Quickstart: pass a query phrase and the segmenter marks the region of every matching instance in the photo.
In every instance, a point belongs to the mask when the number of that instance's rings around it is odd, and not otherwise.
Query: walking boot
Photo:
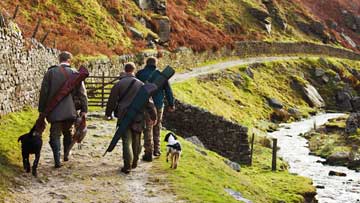
[[[129,174],[131,170],[127,168],[123,167],[122,169],[121,167],[121,172],[125,174]]]
[[[138,160],[135,160],[134,158],[132,165],[132,169],[133,169],[137,168],[138,164]]]
[[[63,156],[64,162],[65,162],[69,160],[69,156],[71,148],[72,139],[71,135],[66,135],[64,134],[63,144],[64,150],[64,158]]]
[[[151,154],[144,154],[142,158],[142,160],[148,162],[152,162],[153,159]]]
[[[53,153],[54,160],[55,164],[55,168],[59,168],[61,167],[60,156],[61,156],[60,153],[60,143],[50,142],[50,145],[52,149]]]
[[[154,151],[153,155],[156,157],[160,156],[161,154],[161,152],[159,151]]]

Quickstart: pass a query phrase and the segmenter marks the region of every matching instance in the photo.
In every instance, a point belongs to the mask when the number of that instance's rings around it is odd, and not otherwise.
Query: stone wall
[[[250,164],[250,154],[247,131],[249,130],[245,127],[227,120],[220,116],[215,115],[203,109],[177,101],[176,102],[176,112],[172,113],[164,111],[164,120],[163,125],[168,129],[186,138],[188,137],[197,136],[207,149],[214,151],[223,156],[228,158],[233,161],[244,164]]]
[[[207,62],[217,60],[223,59],[227,57],[247,57],[283,55],[296,55],[329,56],[356,60],[360,60],[360,54],[350,51],[344,49],[336,48],[327,45],[323,45],[306,42],[296,42],[292,43],[280,42],[269,42],[251,41],[249,42],[237,42],[235,45],[235,49],[231,50],[226,48],[213,52],[214,51],[209,51],[201,53],[195,53],[190,49],[182,47],[172,53],[166,51],[158,52],[155,51],[142,53],[135,55],[124,55],[109,59],[96,60],[90,61],[85,64],[90,70],[91,75],[101,75],[103,71],[107,75],[115,76],[119,74],[123,67],[124,63],[129,61],[133,61],[140,67],[142,66],[146,57],[151,56],[156,56],[161,55],[159,67],[165,67],[166,65],[170,65],[176,69],[190,69],[201,65]]]
[[[35,41],[29,42],[26,43],[19,30],[15,24],[10,23],[9,27],[3,28],[0,27],[0,116],[12,112],[19,110],[26,106],[34,106],[37,104],[42,78],[45,72],[49,66],[57,63],[57,51],[55,50],[46,48]]]
[[[209,61],[214,60],[220,59],[225,57],[236,56],[237,53],[233,50],[223,49],[215,52],[211,52],[195,53],[191,50],[187,48],[183,47],[174,52],[163,51],[159,52],[153,51],[149,52],[145,52],[134,55],[123,55],[114,57],[110,59],[106,58],[102,59],[93,60],[83,63],[89,69],[90,75],[101,75],[103,71],[105,75],[113,76],[117,76],[123,69],[124,64],[130,61],[135,62],[139,69],[144,65],[145,59],[150,56],[158,57],[160,54],[161,58],[159,61],[159,67],[163,68],[167,65],[171,65],[173,67],[177,69],[189,69],[199,66],[204,63]]]
[[[323,45],[307,42],[266,42],[254,41],[252,42],[237,42],[235,46],[237,55],[241,57],[247,57],[267,55],[306,55],[329,56],[349,59],[356,60],[360,60],[360,54],[347,50],[333,47],[327,45]]]

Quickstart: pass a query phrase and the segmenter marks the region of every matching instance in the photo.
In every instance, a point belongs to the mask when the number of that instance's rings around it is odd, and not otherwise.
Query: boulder
[[[313,21],[310,25],[311,29],[313,33],[320,36],[324,34],[325,27],[324,26],[322,23],[317,21]]]
[[[352,110],[356,112],[360,112],[360,97],[358,96],[351,99],[352,109]]]
[[[272,18],[275,22],[282,30],[286,30],[287,26],[287,22],[285,18],[281,13],[276,2],[275,2],[271,0],[262,0],[263,4],[266,6],[267,10]]]
[[[151,1],[149,0],[135,0],[135,1],[139,7],[143,10],[149,9],[151,6]]]
[[[345,177],[348,175],[345,173],[333,171],[329,171],[329,176],[336,176]]]
[[[264,20],[267,19],[269,16],[270,18],[270,15],[267,11],[258,9],[256,8],[251,8],[248,10],[251,15],[258,20],[262,22],[266,21]]]
[[[348,134],[351,134],[356,132],[359,127],[360,129],[360,113],[351,113],[349,117],[346,122],[345,132]]]
[[[351,111],[352,109],[352,103],[351,105],[352,96],[349,92],[345,90],[342,90],[337,92],[335,97],[336,101],[336,104],[339,109],[343,111]]]
[[[357,44],[348,36],[344,33],[341,33],[341,35],[345,40],[351,47],[356,48],[357,46]]]
[[[345,23],[346,27],[356,32],[360,33],[360,16],[355,14],[351,12],[346,10],[342,10],[342,14],[343,20]]]
[[[289,120],[290,116],[288,112],[286,110],[282,109],[274,109],[274,111],[270,116],[271,121],[274,122],[285,122]]]
[[[325,70],[324,70],[320,68],[315,68],[315,72],[314,72],[316,77],[323,77],[321,76],[325,75]]]
[[[268,103],[270,106],[271,107],[275,109],[281,109],[283,108],[283,104],[281,102],[274,98],[267,98]]]
[[[133,37],[137,39],[144,39],[144,34],[140,31],[133,27],[129,26],[128,28],[132,34]]]
[[[251,78],[254,79],[254,75],[250,67],[248,67],[245,69],[245,73]]]
[[[329,76],[325,75],[324,74],[321,78],[322,82],[327,83],[331,80],[330,79]]]
[[[268,18],[264,20],[266,21],[262,22],[264,23],[264,26],[268,34],[271,34],[272,28],[271,20]]]
[[[340,165],[344,166],[348,164],[349,160],[350,153],[348,152],[335,152],[329,156],[326,161],[328,163],[326,164],[333,165]]]
[[[288,109],[288,113],[293,117],[296,119],[300,119],[301,117],[301,112],[296,108],[291,107],[289,108]]]
[[[237,163],[231,161],[227,159],[225,159],[224,162],[230,167],[234,170],[238,172],[240,172],[241,168],[241,166]]]
[[[170,34],[171,30],[170,20],[166,17],[161,17],[163,18],[155,18],[154,21],[157,25],[157,29],[154,31],[158,34],[159,38],[159,42],[162,43],[168,42],[170,38]]]
[[[200,147],[205,148],[204,144],[202,143],[200,139],[196,136],[194,136],[186,138],[186,140],[194,144],[195,145],[199,146]]]
[[[307,83],[305,87],[303,87],[303,90],[309,104],[313,107],[319,107],[317,108],[325,107],[325,103],[323,99],[316,89],[312,85],[308,84]]]
[[[161,15],[166,15],[166,0],[135,0],[135,1],[139,7],[143,10],[151,10]]]

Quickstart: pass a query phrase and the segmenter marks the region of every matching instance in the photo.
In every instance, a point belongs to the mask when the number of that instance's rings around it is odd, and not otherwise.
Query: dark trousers
[[[158,108],[157,111],[157,123],[154,125],[150,125],[149,122],[149,118],[146,118],[146,125],[144,131],[144,141],[145,155],[151,156],[153,152],[160,152],[160,133],[162,125],[161,122],[162,122],[163,112],[164,108]]]
[[[137,165],[138,159],[139,161],[139,156],[141,152],[141,133],[131,130],[132,129],[127,129],[127,130],[123,137],[122,136],[123,154],[124,164],[124,168],[128,170]]]
[[[60,159],[61,143],[60,138],[62,134],[64,135],[63,142],[64,152],[68,151],[68,147],[69,147],[72,141],[72,127],[74,122],[73,120],[70,120],[66,121],[51,123],[50,132],[50,139],[49,143],[53,152],[54,157],[55,165],[60,165]]]

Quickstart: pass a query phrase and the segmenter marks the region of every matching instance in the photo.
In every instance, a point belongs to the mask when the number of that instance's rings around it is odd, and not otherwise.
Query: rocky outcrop
[[[351,47],[356,48],[357,46],[357,45],[349,36],[344,33],[341,33],[341,35],[345,40]]]
[[[323,99],[316,89],[315,88],[315,87],[309,84],[307,84],[303,89],[305,95],[307,99],[307,102],[313,107],[322,108],[320,107],[325,107],[325,103]]]
[[[348,134],[356,133],[358,128],[360,128],[360,113],[351,113],[349,117],[346,122],[346,125],[345,132]]]
[[[160,17],[162,18],[154,18],[153,21],[154,21],[156,25],[155,24],[156,29],[155,31],[158,35],[160,39],[160,41],[158,42],[163,43],[167,42],[171,39],[170,38],[171,27],[169,18],[165,17]]]
[[[270,14],[271,17],[274,21],[282,30],[286,30],[287,26],[287,22],[285,18],[281,13],[275,1],[271,0],[262,0],[263,4],[265,5],[267,9]]]
[[[346,166],[348,164],[349,160],[349,153],[347,152],[336,152],[332,154],[326,159],[326,163],[330,165],[337,165]]]
[[[250,164],[250,154],[247,131],[249,130],[245,127],[227,120],[220,116],[217,116],[203,109],[177,101],[176,104],[177,109],[175,113],[164,112],[164,127],[186,138],[196,136],[204,145],[208,149],[216,152],[232,161],[243,164]]]
[[[360,33],[360,15],[356,15],[350,11],[344,10],[342,12],[343,19],[347,28],[348,28],[355,32]]]
[[[309,35],[314,35],[321,39],[324,43],[328,43],[330,39],[329,35],[325,33],[325,27],[322,23],[317,21],[313,21],[309,23],[302,21],[297,21],[296,23],[300,30],[306,34]]]
[[[338,91],[335,96],[337,108],[340,110],[345,111],[351,111],[353,109],[351,104],[352,96],[350,92],[346,90],[340,90],[342,91]]]
[[[270,107],[277,109],[281,109],[283,108],[283,104],[281,102],[274,98],[266,98]]]
[[[192,143],[193,143],[193,144],[203,148],[205,148],[204,144],[202,143],[198,137],[194,136],[190,137],[184,139]]]
[[[260,22],[260,24],[262,24],[268,33],[269,35],[271,32],[271,20],[270,15],[267,11],[256,8],[250,8],[248,11],[252,16]]]
[[[150,10],[154,11],[154,12],[162,15],[166,15],[166,0],[135,0],[135,1],[140,8],[144,10]]]

